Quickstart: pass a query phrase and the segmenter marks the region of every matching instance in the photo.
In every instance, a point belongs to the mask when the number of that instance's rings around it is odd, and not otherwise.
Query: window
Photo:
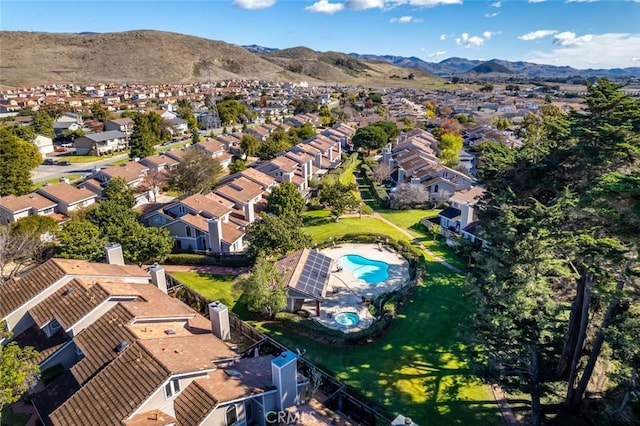
[[[186,229],[186,235],[187,237],[191,237],[192,236],[192,232],[191,227],[187,226]]]
[[[437,193],[439,190],[439,186],[436,184],[434,188],[434,192]]]
[[[228,426],[232,426],[236,424],[237,422],[237,410],[235,405],[231,405],[227,408],[226,413],[226,425]]]
[[[182,205],[180,205],[178,209],[179,211],[179,213],[184,214],[185,212],[185,207]]]
[[[165,392],[166,398],[169,398],[180,392],[180,386],[179,379],[173,379],[173,380],[167,383],[165,387]]]

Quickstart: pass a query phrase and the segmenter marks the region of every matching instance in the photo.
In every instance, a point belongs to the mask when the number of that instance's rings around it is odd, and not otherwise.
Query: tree
[[[19,138],[12,134],[5,128],[0,128],[0,196],[13,195],[23,195],[31,192],[32,186],[30,171],[41,164],[42,158],[36,146]]]
[[[433,239],[433,241],[436,241],[437,237],[442,233],[442,226],[438,224],[433,224],[429,227],[429,231],[432,233]]]
[[[59,243],[57,250],[57,256],[69,259],[81,259],[93,262],[98,261],[104,258],[104,249],[106,241],[97,226],[88,221],[68,221],[56,235]]]
[[[310,246],[312,241],[310,236],[306,234],[302,231],[302,222],[300,218],[287,216],[283,217],[274,216],[266,213],[247,227],[247,239],[250,244],[250,250],[257,254],[265,253],[282,255],[291,251]]]
[[[301,214],[305,207],[305,201],[295,184],[288,182],[284,182],[274,188],[267,198],[268,204],[268,211],[280,217],[297,217]]]
[[[429,192],[424,185],[414,185],[406,183],[402,183],[396,187],[394,191],[390,193],[389,197],[390,199],[390,207],[393,209],[405,209],[417,205],[423,204],[429,201]]]
[[[354,184],[344,184],[338,181],[331,183],[323,183],[319,196],[319,201],[326,207],[332,207],[332,213],[336,216],[336,220],[348,210],[353,210],[358,207],[359,203],[354,194],[355,186]]]
[[[0,226],[0,284],[5,280],[14,276],[27,266],[34,263],[38,263],[46,258],[47,254],[47,245],[42,238],[43,234],[49,233],[57,229],[57,224],[51,217],[35,215],[23,218],[10,225]]]
[[[243,134],[242,138],[240,142],[240,148],[242,153],[245,157],[251,157],[255,156],[260,145],[260,141],[255,137],[249,134]]]
[[[20,348],[16,342],[10,342],[6,346],[0,345],[0,422],[1,420],[1,414],[4,406],[17,402],[28,389],[35,385],[40,373],[37,361],[39,354],[34,348],[29,346]],[[8,338],[7,333],[3,333],[2,337]]]
[[[252,115],[247,106],[235,100],[230,99],[228,100],[224,100],[218,103],[217,107],[220,119],[223,124],[244,123],[248,121]]]
[[[382,183],[389,179],[391,172],[391,166],[387,163],[382,162],[380,163],[376,163],[372,169],[374,181],[378,183]]]
[[[236,159],[230,164],[229,168],[229,172],[232,174],[240,172],[247,169],[247,162],[241,159]]]
[[[297,127],[292,127],[289,131],[289,135],[293,143],[297,143],[301,141],[309,139],[316,134],[316,129],[311,123],[307,122],[302,125],[303,126]]]
[[[508,118],[502,117],[495,117],[492,122],[493,125],[499,130],[504,130],[508,129],[511,125],[511,123]]]
[[[137,215],[130,207],[115,200],[110,200],[106,199],[99,203],[98,206],[90,210],[86,214],[86,220],[92,223],[103,233],[109,227],[113,225],[117,226],[131,220],[136,220]]]
[[[129,140],[130,154],[130,158],[143,158],[154,154],[155,152],[154,146],[157,144],[158,140],[156,135],[152,128],[148,115],[140,113],[137,113],[133,118],[135,125]]]
[[[120,177],[115,177],[108,181],[103,191],[103,195],[106,200],[112,201],[125,207],[130,209],[134,207],[135,204],[134,189],[130,187],[124,178]]]
[[[180,192],[184,194],[204,193],[209,191],[216,183],[222,171],[219,161],[212,157],[203,150],[191,148],[185,152],[182,160],[179,162],[170,179],[170,183]]]
[[[386,142],[391,142],[395,138],[400,135],[400,132],[396,124],[396,123],[388,121],[379,121],[371,124],[370,126],[381,128],[385,133],[387,138]]]
[[[277,154],[290,148],[291,144],[288,139],[269,139],[268,141],[261,144],[257,150],[257,156],[262,160],[270,160],[276,157]]]
[[[490,93],[494,91],[494,87],[493,84],[489,83],[485,83],[485,84],[479,88],[479,92]]]
[[[47,114],[43,112],[38,112],[32,113],[33,121],[32,125],[35,133],[50,137],[54,137],[53,118]]]
[[[353,146],[357,149],[363,149],[367,150],[367,155],[369,155],[372,149],[376,150],[384,147],[388,140],[387,134],[382,127],[369,125],[369,126],[358,128],[352,139]]]
[[[102,105],[97,101],[92,103],[91,108],[91,116],[95,119],[103,123],[111,119],[111,115],[109,111]]]
[[[149,190],[152,194],[154,203],[157,202],[157,196],[168,181],[168,177],[166,172],[155,169],[150,169],[147,173],[143,178],[142,185]]]
[[[439,157],[444,165],[451,167],[457,165],[459,162],[459,152],[463,147],[463,139],[461,136],[447,133],[440,136],[440,153]]]
[[[239,280],[238,285],[241,289],[249,310],[253,312],[258,312],[266,315],[270,318],[274,317],[276,313],[285,309],[288,293],[288,289],[284,282],[282,275],[278,271],[275,262],[269,260],[263,256],[259,256],[252,270],[252,274],[248,277]]]
[[[193,107],[188,100],[184,99],[180,99],[178,102],[178,107],[176,110],[177,115],[181,118],[187,121],[188,128],[190,132],[197,132],[198,128],[197,120],[195,116]]]
[[[173,246],[173,240],[170,236],[169,230],[163,228],[147,227],[131,219],[122,223],[112,224],[106,230],[106,235],[110,242],[118,243],[122,246],[123,256],[126,262],[133,263],[140,265],[164,261],[170,253]]]

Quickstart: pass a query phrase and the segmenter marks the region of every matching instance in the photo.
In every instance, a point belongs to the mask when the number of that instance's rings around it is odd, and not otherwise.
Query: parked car
[[[59,146],[67,148],[73,147],[73,143],[69,142],[70,143],[63,143]]]
[[[162,143],[161,146],[167,146],[171,144],[173,142],[169,141],[166,141]]]
[[[43,165],[54,165],[58,162],[54,159],[48,158],[46,158],[43,163]]]
[[[56,165],[65,166],[70,166],[72,163],[69,161],[60,161],[56,163],[58,164]]]

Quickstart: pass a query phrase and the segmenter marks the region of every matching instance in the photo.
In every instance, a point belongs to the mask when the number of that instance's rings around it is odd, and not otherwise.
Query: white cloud
[[[457,44],[465,48],[478,48],[484,44],[484,38],[477,36],[471,36],[467,33],[462,33],[460,37],[455,39]]]
[[[345,8],[352,10],[363,10],[375,8],[380,8],[381,10],[384,6],[384,0],[347,0],[345,4]]]
[[[439,40],[444,41],[447,39],[447,35],[446,34],[442,34],[439,36]]]
[[[545,0],[528,0],[528,3],[541,3],[547,1]]]
[[[441,5],[445,5],[462,4],[464,0],[386,0],[385,3],[391,8],[403,5],[407,5],[417,7],[433,7]]]
[[[497,32],[485,31],[482,35],[486,40],[490,40],[493,36],[498,35],[502,32],[500,31]]]
[[[500,8],[502,6],[502,2],[500,1],[499,1],[492,3],[491,6],[496,8]]]
[[[414,18],[411,16],[403,16],[398,18],[396,17],[390,19],[390,23],[398,23],[402,24],[411,23],[418,23],[423,22],[423,20],[419,18]]]
[[[434,52],[426,54],[426,56],[427,58],[431,58],[443,56],[448,52],[444,51],[437,51],[435,52]]]
[[[588,34],[578,37],[573,32],[565,31],[566,32],[559,33],[554,36],[553,43],[562,46],[567,46],[578,45],[590,42],[593,38],[593,35]]]
[[[234,0],[233,5],[235,7],[251,10],[256,10],[268,8],[272,6],[276,3],[276,0]]]
[[[314,13],[320,13],[331,14],[335,13],[344,9],[344,3],[331,3],[327,0],[320,0],[312,5],[305,8],[306,11]]]
[[[552,49],[547,52],[537,51],[529,52],[524,59],[531,62],[558,65],[567,65],[578,69],[593,68],[610,68],[639,66],[637,62],[633,60],[637,55],[637,48],[640,44],[640,34],[606,33],[607,34],[592,35],[589,42],[564,45],[554,44]]]
[[[577,3],[588,3],[597,1],[599,0],[566,0],[566,3],[576,2]]]
[[[501,13],[499,12],[496,12],[492,13],[486,13],[484,16],[487,18],[492,18],[497,16]]]
[[[559,32],[556,30],[538,30],[536,31],[530,32],[517,37],[519,39],[525,41],[530,41],[546,37],[552,35],[556,34]]]

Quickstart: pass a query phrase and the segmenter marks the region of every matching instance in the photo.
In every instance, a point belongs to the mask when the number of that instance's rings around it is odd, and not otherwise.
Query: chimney
[[[405,177],[405,170],[401,167],[399,167],[398,170],[398,179],[397,184],[399,185],[403,183],[404,183]]]
[[[317,152],[314,156],[315,164],[318,168],[322,168],[322,154],[321,152]]]
[[[222,253],[222,218],[213,218],[208,220],[209,243],[211,251],[215,253]]]
[[[461,204],[460,208],[461,212],[460,229],[464,228],[472,222],[473,222],[473,207],[467,202]]]
[[[250,223],[253,223],[255,219],[255,212],[254,203],[253,201],[249,201],[243,205],[244,215],[245,220]]]
[[[297,404],[298,400],[297,371],[297,357],[293,352],[286,350],[272,360],[272,376],[273,384],[277,389],[278,398],[276,402],[278,410],[282,411],[289,407]]]
[[[391,150],[388,145],[383,149],[383,153],[382,162],[385,163],[389,163],[391,160],[392,159]]]
[[[229,316],[227,307],[219,301],[214,301],[208,305],[209,307],[209,315],[212,333],[217,337],[225,341],[230,339],[230,331]]]
[[[329,157],[329,161],[332,162],[334,161],[334,157],[333,152],[334,154],[333,147],[331,147],[331,149],[330,147],[328,151]]]
[[[167,294],[167,286],[165,273],[164,268],[156,263],[149,268],[150,275],[152,283],[159,289],[163,292]]]
[[[293,178],[292,173],[283,173],[282,178],[283,176],[283,182],[292,182],[293,180]]]
[[[120,244],[116,243],[107,243],[105,247],[106,253],[107,263],[115,265],[125,265],[122,248]]]
[[[412,177],[410,183],[412,185],[419,185],[420,183],[420,178],[416,177]]]

